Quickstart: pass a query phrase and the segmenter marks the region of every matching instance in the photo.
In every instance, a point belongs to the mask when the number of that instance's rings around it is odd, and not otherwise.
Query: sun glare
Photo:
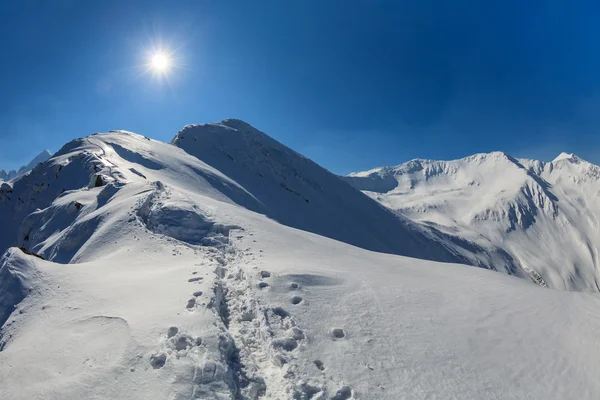
[[[168,56],[163,53],[157,53],[152,56],[151,63],[153,69],[159,72],[163,72],[167,70],[169,66],[170,62]]]
[[[177,49],[174,49],[164,44],[157,40],[149,44],[149,46],[145,48],[142,56],[143,63],[138,67],[141,67],[141,74],[147,74],[154,78],[155,82],[164,83],[170,86],[175,74],[182,68],[181,57]]]

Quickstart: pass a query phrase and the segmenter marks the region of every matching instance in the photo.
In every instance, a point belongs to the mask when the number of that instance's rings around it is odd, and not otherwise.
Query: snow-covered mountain
[[[452,237],[433,228],[417,224],[397,213],[392,212],[369,199],[325,169],[240,120],[226,120],[219,124],[193,125],[186,126],[174,139],[172,143],[209,164],[243,186],[245,190],[252,195],[252,202],[242,199],[233,201],[247,208],[264,214],[283,224],[322,235],[370,250],[440,261],[458,262],[490,268],[515,269],[503,253],[476,244]]]
[[[51,151],[45,150],[32,159],[32,161],[16,170],[5,171],[4,169],[0,169],[0,181],[8,181],[14,179],[14,178],[31,170],[40,163],[41,163],[49,159],[52,155]]]
[[[0,188],[0,248],[8,248],[0,260],[0,394],[9,399],[336,399],[443,399],[598,398],[600,391],[595,372],[600,365],[600,350],[596,341],[600,320],[593,317],[600,300],[592,294],[548,290],[522,279],[444,260],[507,270],[513,259],[491,243],[461,238],[453,229],[416,222],[386,208],[316,164],[241,121],[228,120],[215,124],[187,126],[168,144],[121,130],[75,139],[29,173]]]
[[[398,166],[379,168],[369,171],[350,174],[345,180],[385,206],[409,218],[477,243],[491,244],[507,253],[519,269],[527,272],[534,281],[552,288],[599,292],[600,266],[597,249],[600,245],[600,168],[571,154],[562,154],[551,162],[514,158],[504,153],[495,152],[488,154],[480,154],[453,161],[414,160]]]
[[[67,144],[47,163],[35,169],[27,176],[14,182],[7,192],[1,191],[0,218],[10,222],[0,235],[0,249],[14,245],[26,247],[48,259],[69,262],[80,259],[74,253],[66,251],[56,227],[46,219],[58,210],[48,210],[56,198],[82,188],[109,187],[116,191],[116,187],[131,182],[148,182],[147,173],[141,173],[138,164],[157,173],[160,182],[184,182],[197,192],[265,215],[287,225],[333,238],[371,250],[444,261],[466,261],[458,253],[428,230],[386,209],[316,164],[282,145],[261,132],[238,120],[227,120],[217,124],[186,126],[173,140],[174,145],[139,139],[137,135],[120,131],[76,140]],[[86,238],[80,236],[79,243],[69,246],[78,250]],[[97,228],[92,224],[90,234]],[[36,231],[36,227],[42,228],[43,232]],[[170,174],[166,179],[162,174]]]

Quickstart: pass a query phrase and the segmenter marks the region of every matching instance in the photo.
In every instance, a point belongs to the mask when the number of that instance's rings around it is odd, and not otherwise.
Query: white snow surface
[[[600,168],[572,154],[563,153],[551,162],[514,158],[502,152],[486,153],[452,161],[414,160],[395,167],[385,167],[349,175],[344,179],[387,207],[411,219],[474,242],[489,244],[508,253],[517,270],[507,272],[524,271],[536,283],[559,289],[595,292],[600,291],[598,247],[600,242]]]
[[[463,256],[465,242],[448,243],[450,236],[391,213],[315,164],[238,120],[226,120],[219,124],[188,126],[168,145],[130,132],[116,131],[74,140],[30,173],[4,187],[0,201],[1,243],[7,249],[0,261],[0,397],[10,399],[520,399],[599,399],[600,385],[594,373],[600,365],[598,298],[595,294],[551,290],[519,278],[461,264],[431,261]],[[410,240],[410,246],[395,245],[393,239]],[[383,227],[367,221],[380,215]]]

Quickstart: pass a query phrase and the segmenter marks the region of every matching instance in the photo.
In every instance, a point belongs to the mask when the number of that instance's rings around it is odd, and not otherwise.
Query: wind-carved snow
[[[152,184],[154,188],[138,208],[137,215],[150,231],[168,236],[181,241],[196,245],[204,244],[215,241],[217,237],[227,237],[232,229],[240,229],[234,225],[222,225],[214,222],[196,205],[189,199],[172,200],[168,189],[158,180]]]
[[[463,237],[462,229],[442,222],[444,208],[459,207],[449,202],[452,178],[472,182],[468,187],[487,186],[502,194],[498,207],[512,204],[507,213],[485,214],[474,206],[464,221],[484,226],[496,218],[502,224],[502,235],[538,229],[542,217],[560,219],[562,196],[558,183],[536,179],[549,166],[517,159],[513,177],[524,177],[528,185],[507,192],[476,176],[448,178],[448,187],[420,206],[416,200],[406,208],[440,214],[439,220],[414,222],[389,210],[323,169],[241,121],[187,127],[174,140],[175,146],[121,130],[70,141],[54,157],[0,188],[0,246],[8,249],[0,261],[0,382],[3,396],[9,398],[240,399],[347,400],[347,399],[460,398],[596,398],[600,395],[595,374],[600,354],[595,344],[600,321],[590,316],[600,307],[595,295],[547,290],[524,280],[460,264],[444,263],[430,260],[455,261],[537,278],[538,285],[547,279],[473,231]],[[574,182],[595,179],[593,170],[581,171],[582,161],[560,167],[570,172],[556,178]],[[412,164],[413,173],[428,168],[427,179],[435,180],[459,168]],[[391,177],[374,178],[370,188],[389,189]],[[419,176],[412,177],[413,191],[422,186]]]
[[[386,167],[350,175],[344,179],[387,207],[424,224],[433,224],[443,231],[479,243],[486,243],[509,254],[518,271],[525,271],[532,280],[544,286],[568,290],[599,291],[598,280],[598,248],[600,233],[597,216],[600,211],[600,168],[571,154],[563,153],[550,163],[533,160],[517,159],[503,153],[480,154],[454,161],[414,160],[396,167]]]

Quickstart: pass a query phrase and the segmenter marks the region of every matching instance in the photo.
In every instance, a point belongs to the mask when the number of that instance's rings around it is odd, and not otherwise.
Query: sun
[[[171,82],[182,67],[182,59],[179,53],[179,48],[174,49],[164,44],[158,40],[153,41],[155,42],[150,42],[148,46],[143,49],[140,60],[144,61],[135,68],[140,68],[140,75],[145,74],[153,78],[155,82],[167,83],[171,87]]]
[[[164,72],[168,70],[170,64],[170,60],[168,56],[166,54],[162,53],[159,52],[154,54],[151,59],[151,68],[158,72]]]

